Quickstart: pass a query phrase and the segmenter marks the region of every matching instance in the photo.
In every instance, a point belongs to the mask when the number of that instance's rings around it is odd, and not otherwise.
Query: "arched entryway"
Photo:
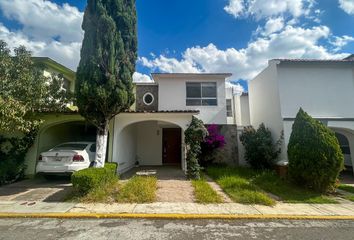
[[[344,156],[344,161],[345,169],[342,173],[342,175],[349,175],[353,176],[354,174],[354,167],[353,169],[354,163],[354,133],[352,130],[343,128],[332,128],[333,132],[334,131],[340,145],[341,150]]]
[[[54,123],[46,126],[40,130],[38,137],[38,141],[37,156],[42,152],[50,149],[59,144],[66,142],[89,141],[95,141],[96,133],[96,127],[84,121],[70,121],[64,122]]]
[[[114,147],[116,148],[119,171],[124,172],[137,164],[141,166],[162,166],[166,165],[171,166],[175,166],[183,169],[184,165],[183,156],[183,132],[180,126],[170,122],[151,120],[146,121],[135,122],[124,127],[120,132],[117,139],[117,143]]]

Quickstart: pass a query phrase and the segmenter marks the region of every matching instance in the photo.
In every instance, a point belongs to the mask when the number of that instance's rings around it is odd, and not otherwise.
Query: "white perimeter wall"
[[[266,127],[270,129],[275,142],[280,137],[283,130],[283,120],[281,114],[281,110],[279,92],[278,86],[276,65],[270,64],[267,68],[262,71],[256,78],[249,82],[249,94],[250,116],[250,124],[256,128],[262,123],[264,123]],[[286,149],[285,143],[282,146],[282,152],[279,158],[287,158]]]
[[[183,79],[179,78],[175,79],[171,78],[165,79],[160,79],[157,81],[159,85],[159,110],[200,110],[200,115],[199,113],[198,118],[202,119],[205,124],[227,124],[226,109],[225,84],[225,78],[216,79],[218,78],[210,79],[206,76],[203,76],[203,79]],[[218,101],[217,106],[186,106],[186,82],[217,82],[217,97]]]

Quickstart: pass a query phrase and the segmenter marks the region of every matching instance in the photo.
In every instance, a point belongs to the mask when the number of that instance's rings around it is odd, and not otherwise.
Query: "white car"
[[[96,142],[66,142],[68,143],[63,143],[53,148],[46,152],[42,152],[39,157],[38,162],[36,168],[36,173],[47,175],[69,175],[74,172],[80,170],[84,169],[89,167],[91,162],[95,159],[96,146]]]

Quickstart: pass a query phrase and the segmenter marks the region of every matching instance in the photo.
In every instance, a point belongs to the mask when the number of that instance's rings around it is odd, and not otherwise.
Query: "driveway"
[[[72,186],[69,178],[59,178],[52,180],[48,180],[40,178],[32,179],[25,180],[8,185],[0,187],[0,201],[21,201],[28,202],[32,201],[48,202],[59,202],[63,200],[66,196],[72,189]]]

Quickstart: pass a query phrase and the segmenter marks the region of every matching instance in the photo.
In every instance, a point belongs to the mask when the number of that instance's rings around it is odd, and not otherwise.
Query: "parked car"
[[[36,168],[36,173],[45,175],[43,176],[52,175],[69,175],[76,171],[84,169],[89,167],[91,162],[95,159],[96,146],[95,142],[66,142],[68,143],[63,143],[47,151],[40,154]]]

